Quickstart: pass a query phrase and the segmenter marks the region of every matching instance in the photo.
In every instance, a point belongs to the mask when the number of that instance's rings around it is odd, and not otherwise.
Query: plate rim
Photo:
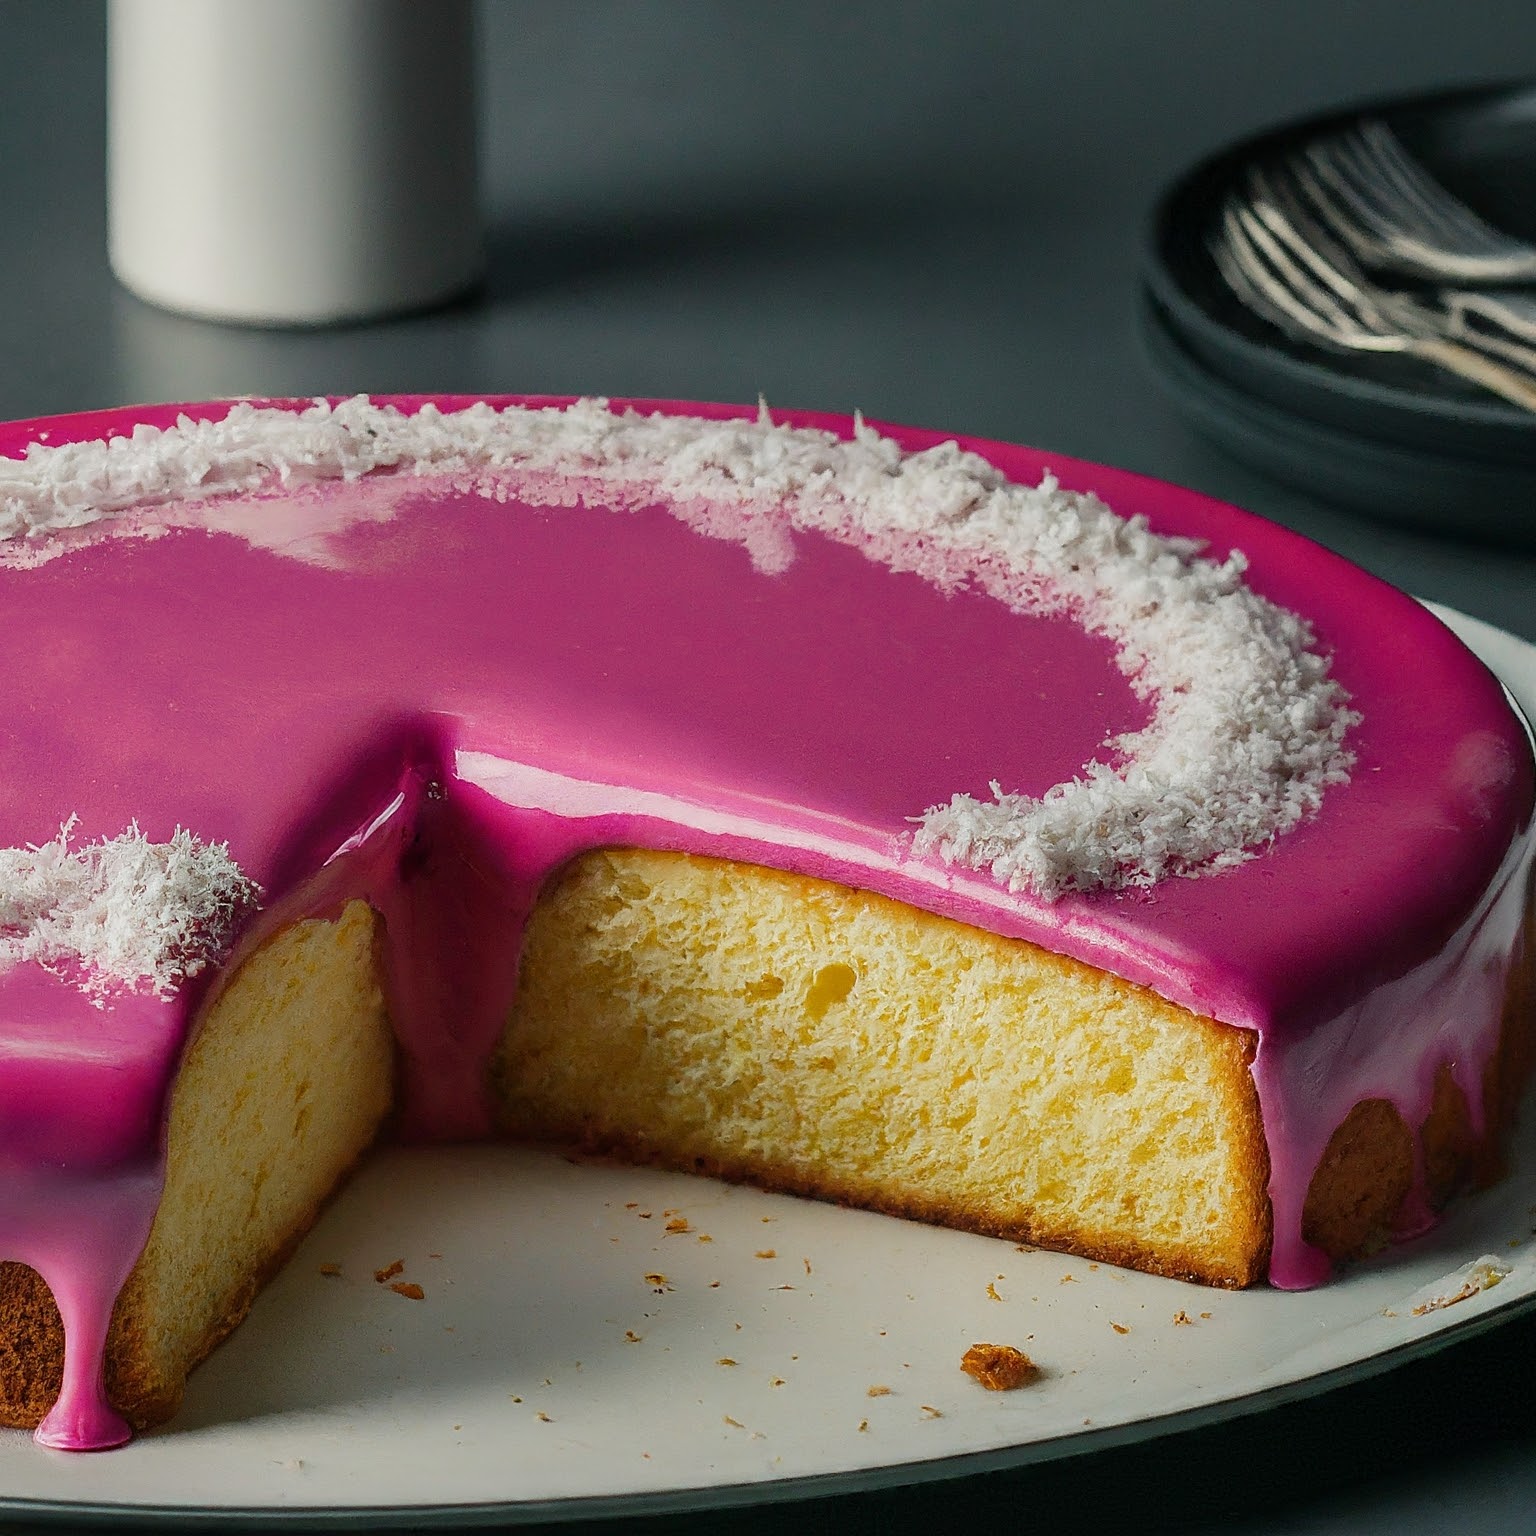
[[[125,1528],[195,1528],[199,1530],[459,1530],[722,1512],[940,1483],[1064,1461],[1252,1417],[1353,1384],[1365,1382],[1479,1336],[1536,1309],[1536,1290],[1381,1352],[1233,1398],[1040,1441],[913,1461],[777,1479],[573,1498],[416,1505],[205,1506],[0,1498],[0,1514],[21,1516],[40,1525],[71,1524],[87,1519]]]

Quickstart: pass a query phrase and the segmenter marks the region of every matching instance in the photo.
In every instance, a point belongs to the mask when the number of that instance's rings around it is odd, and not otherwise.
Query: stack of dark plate
[[[1255,175],[1323,164],[1317,154],[1367,128],[1407,157],[1412,167],[1512,242],[1536,243],[1536,87],[1527,84],[1442,95],[1296,124],[1235,146],[1191,170],[1162,197],[1154,212],[1146,257],[1142,316],[1149,357],[1180,410],[1198,430],[1244,460],[1324,499],[1403,524],[1536,548],[1536,409],[1500,395],[1411,351],[1361,350],[1321,338],[1277,308],[1235,278],[1220,232],[1236,199],[1245,211]],[[1395,266],[1328,225],[1327,176],[1320,187],[1303,179],[1296,217],[1333,240],[1344,272],[1419,315],[1443,307],[1447,293],[1475,294],[1536,316],[1536,277],[1451,278]],[[1476,318],[1470,345],[1536,391],[1536,338]],[[1255,224],[1268,263],[1294,259]],[[1326,290],[1333,271],[1301,262],[1301,276]],[[1282,234],[1291,232],[1282,215],[1261,207]]]

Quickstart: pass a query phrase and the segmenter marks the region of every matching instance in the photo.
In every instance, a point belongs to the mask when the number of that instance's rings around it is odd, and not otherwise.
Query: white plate
[[[1232,1416],[1376,1372],[1536,1305],[1536,1116],[1528,1116],[1505,1182],[1457,1206],[1439,1230],[1314,1293],[1217,1292],[986,1239],[656,1171],[582,1165],[548,1153],[505,1147],[386,1152],[347,1190],[236,1334],[193,1378],[184,1409],[172,1424],[108,1455],[72,1456],[38,1449],[24,1433],[0,1434],[0,1514],[229,1522],[355,1518],[361,1525],[449,1525],[696,1508],[834,1492],[1014,1466]],[[1024,1391],[987,1392],[959,1371],[960,1355],[974,1342],[1016,1344],[1043,1366],[1044,1378]],[[1448,616],[1536,716],[1536,648],[1475,621]],[[1429,1310],[1486,1254],[1510,1270],[1498,1284]],[[373,1277],[399,1259],[418,1300]]]

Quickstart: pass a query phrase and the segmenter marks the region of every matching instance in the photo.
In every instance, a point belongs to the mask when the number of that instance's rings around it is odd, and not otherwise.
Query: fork
[[[1353,126],[1306,143],[1290,160],[1291,173],[1359,260],[1368,266],[1434,281],[1498,284],[1536,279],[1536,248],[1490,225],[1440,184],[1410,155],[1392,129],[1379,118],[1363,118]]]
[[[1478,385],[1523,408],[1536,413],[1536,380],[1445,334],[1443,316],[1399,295],[1372,288],[1347,257],[1314,230],[1301,233],[1283,191],[1275,188],[1261,169],[1250,171],[1247,195],[1229,194],[1208,249],[1228,286],[1251,310],[1288,333],[1340,350],[1403,354],[1418,357]]]
[[[1336,286],[1347,286],[1357,296],[1369,294],[1378,307],[1401,318],[1408,327],[1432,335],[1443,335],[1536,374],[1536,296],[1522,291],[1491,292],[1464,288],[1408,291],[1374,285],[1325,219],[1292,160],[1249,166],[1246,189],[1254,206],[1284,237],[1303,242],[1321,261]]]

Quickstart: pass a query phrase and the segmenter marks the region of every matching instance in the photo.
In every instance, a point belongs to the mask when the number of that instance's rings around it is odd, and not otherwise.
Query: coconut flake
[[[430,404],[409,415],[361,396],[296,412],[239,403],[217,424],[187,419],[104,442],[30,447],[23,459],[0,465],[0,563],[33,564],[66,551],[85,529],[141,535],[173,526],[215,526],[262,543],[258,513],[232,520],[217,510],[230,497],[376,473],[442,477],[496,498],[552,507],[594,501],[621,511],[660,503],[699,533],[740,543],[763,572],[775,575],[793,563],[795,533],[813,530],[950,591],[975,586],[1020,613],[1068,616],[1113,644],[1118,666],[1152,711],[1144,729],[1118,737],[1076,777],[1032,798],[995,783],[991,801],[961,794],[915,818],[914,850],[1054,901],[1065,892],[1123,888],[1233,867],[1317,811],[1327,788],[1346,782],[1354,759],[1344,740],[1357,719],[1304,620],[1249,590],[1242,554],[1208,560],[1197,541],[1151,534],[1143,518],[1121,519],[1096,496],[1065,491],[1051,474],[1026,487],[953,442],[910,454],[856,417],[853,437],[775,424],[764,408],[755,419],[716,420],[612,410],[599,398],[548,408],[474,406],[446,414]],[[277,545],[295,558],[325,558],[312,547]]]
[[[258,889],[240,870],[224,844],[206,844],[179,827],[168,842],[150,842],[135,824],[116,838],[70,847],[76,821],[72,817],[50,843],[23,849],[0,849],[0,971],[28,961],[71,976],[90,996],[101,997],[118,987],[148,989],[164,997],[225,955],[236,925],[258,900]]]

